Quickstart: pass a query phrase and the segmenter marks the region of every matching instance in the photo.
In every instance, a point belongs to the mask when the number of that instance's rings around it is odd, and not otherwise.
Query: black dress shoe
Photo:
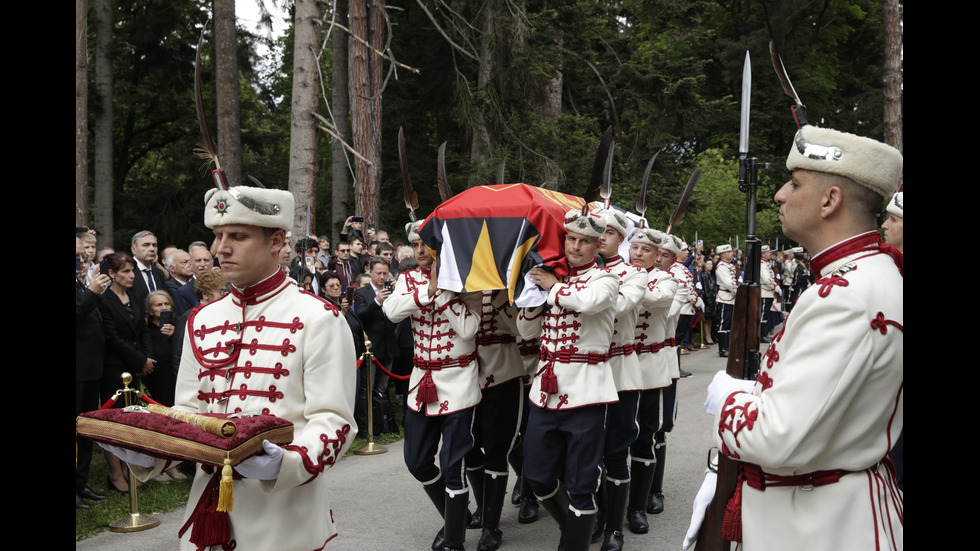
[[[522,494],[521,490],[522,482],[522,477],[518,477],[512,492],[511,497],[511,505],[520,505],[522,501]]]
[[[599,551],[622,551],[624,542],[624,537],[621,531],[615,530],[617,531],[606,531],[604,534],[604,541]]]
[[[686,371],[682,369],[679,369],[679,374],[680,378],[687,378],[692,376],[693,374],[690,372]]]
[[[638,534],[646,534],[649,530],[649,525],[644,511],[640,509],[634,509],[632,510],[628,510],[626,517],[627,523],[631,532]]]
[[[664,497],[662,493],[656,492],[652,492],[649,497],[646,509],[647,512],[651,514],[661,514],[664,510]]]
[[[91,509],[91,505],[84,501],[80,495],[76,492],[76,509]]]
[[[471,514],[468,514],[468,522],[466,528],[469,529],[475,529],[483,527],[482,518],[482,512],[481,508],[477,508],[476,511]]]
[[[524,497],[519,511],[518,522],[522,524],[527,524],[532,523],[538,520],[539,506],[537,499],[533,497]]]
[[[107,496],[96,493],[93,489],[86,485],[81,491],[77,492],[81,497],[87,499],[95,501],[106,499]]]

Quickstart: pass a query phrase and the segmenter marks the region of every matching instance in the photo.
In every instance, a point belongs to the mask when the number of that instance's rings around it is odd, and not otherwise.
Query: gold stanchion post
[[[353,452],[356,455],[370,455],[386,453],[388,450],[382,445],[374,443],[373,426],[373,386],[371,374],[374,363],[374,357],[371,351],[372,344],[370,340],[366,340],[365,343],[366,350],[361,359],[361,369],[364,370],[365,392],[365,397],[367,412],[367,443]]]
[[[156,515],[144,515],[139,513],[138,506],[136,480],[134,473],[130,470],[129,475],[130,511],[128,515],[109,524],[109,530],[115,532],[136,532],[156,527],[161,523]],[[125,372],[120,376],[124,387],[120,392],[123,394],[125,406],[133,405],[131,397],[137,391],[129,386],[132,382],[132,374]]]

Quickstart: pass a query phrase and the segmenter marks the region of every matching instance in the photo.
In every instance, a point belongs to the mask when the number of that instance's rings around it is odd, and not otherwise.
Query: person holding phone
[[[176,381],[172,361],[172,340],[175,328],[174,321],[174,307],[173,300],[166,291],[154,291],[146,297],[147,328],[150,337],[152,357],[156,360],[156,366],[152,373],[143,376],[142,379],[151,397],[156,401],[168,407],[173,405]]]

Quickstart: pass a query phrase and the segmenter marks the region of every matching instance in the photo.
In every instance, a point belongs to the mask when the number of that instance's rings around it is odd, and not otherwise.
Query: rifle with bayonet
[[[739,154],[739,190],[746,193],[746,232],[743,280],[736,293],[731,332],[727,374],[735,378],[754,379],[757,375],[761,357],[759,349],[760,336],[761,298],[760,276],[761,260],[761,240],[755,235],[757,178],[758,171],[769,168],[769,164],[749,156],[749,120],[751,100],[751,62],[747,51],[743,68]],[[698,535],[696,551],[730,550],[730,541],[723,536],[722,529],[726,507],[735,490],[738,477],[738,463],[719,453],[717,468],[717,485],[713,500],[707,510]]]

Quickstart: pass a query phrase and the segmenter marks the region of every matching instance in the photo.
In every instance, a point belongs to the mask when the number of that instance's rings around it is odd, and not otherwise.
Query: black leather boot
[[[484,468],[479,469],[467,470],[467,475],[475,502],[476,508],[475,512],[470,517],[466,527],[469,529],[475,529],[483,527],[482,515],[484,488]]]
[[[596,494],[597,512],[593,532],[591,538],[591,543],[596,543],[602,538],[605,525],[605,516],[607,509],[607,488],[606,488],[608,481],[604,475],[600,480],[600,484]]]
[[[718,337],[719,343],[719,356],[728,358],[729,354],[729,339],[730,333],[719,333]]]
[[[616,483],[607,479],[606,502],[606,518],[603,543],[599,551],[621,551],[623,547],[623,531],[631,483],[628,481]]]
[[[458,493],[454,496],[447,492],[445,495],[445,524],[444,531],[445,537],[444,542],[443,551],[463,551],[464,547],[468,507],[468,492],[464,493]]]
[[[486,473],[484,483],[483,516],[483,530],[477,547],[478,551],[496,551],[500,546],[502,535],[499,524],[504,499],[507,492],[507,474],[501,474],[495,475]]]
[[[445,518],[445,511],[446,495],[444,482],[441,478],[435,482],[423,486],[423,488],[442,518]],[[434,551],[441,551],[444,546],[444,528],[441,528],[432,542],[431,549]]]
[[[556,521],[561,529],[564,530],[566,519],[569,513],[568,504],[568,496],[560,484],[555,491],[548,497],[539,499],[540,505],[546,509]],[[585,535],[586,542],[588,543],[590,534]]]
[[[522,477],[522,501],[518,516],[518,522],[522,524],[527,524],[532,523],[538,520],[539,510],[538,500],[531,489],[527,479]]]
[[[665,464],[666,448],[666,444],[656,445],[654,450],[657,462],[653,480],[646,509],[649,514],[658,514],[663,512],[664,508],[664,498],[662,491]]]
[[[589,514],[578,514],[568,511],[565,527],[563,531],[561,547],[562,551],[588,551],[590,546],[590,537],[593,530],[596,515],[594,511]]]
[[[631,481],[626,516],[626,521],[632,533],[643,534],[649,532],[649,524],[644,510],[656,467],[654,460],[640,460],[631,461]]]

